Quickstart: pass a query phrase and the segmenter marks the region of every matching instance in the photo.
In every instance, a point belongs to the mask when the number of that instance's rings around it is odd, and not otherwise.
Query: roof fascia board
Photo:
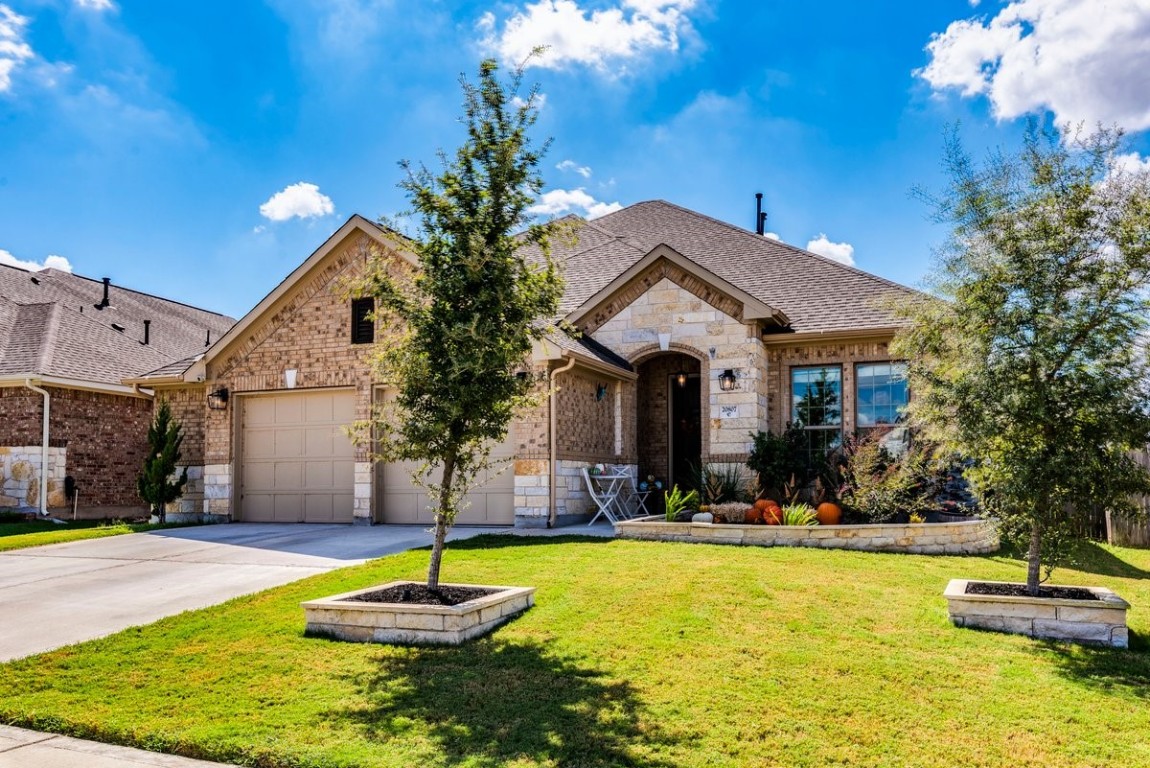
[[[856,341],[862,339],[889,339],[900,329],[896,327],[870,328],[817,331],[811,331],[786,334],[765,334],[761,336],[764,346],[785,346],[800,343],[813,342],[828,343],[840,340]]]
[[[784,313],[769,306],[683,255],[667,244],[659,244],[645,256],[619,275],[567,316],[568,321],[575,324],[587,316],[633,279],[661,259],[667,260],[743,304],[744,321],[759,320],[773,320],[782,326],[790,322]]]
[[[605,362],[587,354],[563,348],[545,338],[534,341],[531,360],[536,363],[542,363],[574,358],[579,366],[599,372],[618,379],[632,381],[637,380],[638,376],[637,372],[627,371]]]
[[[88,381],[28,373],[29,374],[11,374],[0,377],[0,387],[24,387],[26,381],[31,380],[36,385],[96,392],[149,399],[153,396],[150,391],[127,385]]]
[[[383,229],[359,214],[354,214],[298,267],[294,270],[204,353],[202,360],[205,364],[225,351],[270,310],[297,284],[333,251],[345,242],[354,233],[359,232],[368,236],[382,246],[393,249],[414,266],[418,267],[418,261],[398,240],[398,233]]]

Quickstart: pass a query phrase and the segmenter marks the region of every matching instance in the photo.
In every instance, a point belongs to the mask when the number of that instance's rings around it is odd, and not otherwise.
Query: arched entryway
[[[671,351],[657,354],[638,364],[637,398],[638,456],[640,478],[653,475],[669,487],[675,483],[684,488],[694,488],[697,482],[691,468],[698,467],[705,451],[704,407],[700,360],[690,355]]]

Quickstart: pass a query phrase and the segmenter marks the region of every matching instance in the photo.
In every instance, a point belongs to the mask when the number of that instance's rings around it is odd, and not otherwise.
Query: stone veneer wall
[[[79,508],[88,515],[141,513],[147,509],[136,492],[136,480],[147,452],[146,437],[152,414],[152,403],[148,398],[52,387],[46,387],[50,394],[50,445],[67,447],[65,474],[75,477],[79,493]],[[39,445],[41,439],[42,397],[24,388],[0,388],[0,446],[10,447]]]
[[[745,459],[750,447],[749,433],[767,424],[766,357],[755,323],[744,323],[737,315],[741,313],[736,303],[704,291],[692,277],[680,275],[673,269],[608,319],[589,327],[592,337],[634,363],[640,363],[660,354],[659,334],[670,334],[669,351],[682,352],[700,361],[706,407],[703,411],[705,437],[703,441],[704,461],[740,461]],[[735,370],[738,380],[735,391],[722,392],[717,377],[727,368]],[[705,301],[700,294],[707,294],[719,307]],[[724,417],[724,405],[735,412]],[[634,289],[644,288],[640,281]]]
[[[776,431],[792,420],[791,387],[791,369],[795,367],[818,366],[838,366],[842,369],[843,425],[844,435],[850,435],[855,431],[857,419],[855,365],[859,363],[890,361],[889,338],[880,339],[820,344],[767,345],[767,390],[771,428]]]
[[[42,457],[41,445],[24,446],[0,446],[0,508],[38,507]],[[63,447],[48,447],[48,492],[47,501],[49,508],[67,507],[67,500],[64,494],[64,483],[67,449]]]
[[[886,524],[821,526],[782,526],[697,523],[671,523],[655,520],[624,521],[616,525],[616,535],[621,538],[665,541],[762,546],[799,546],[821,548],[938,555],[986,554],[997,551],[1000,545],[997,527],[993,521],[979,520],[950,523]]]
[[[216,519],[232,515],[234,463],[237,459],[233,438],[238,428],[236,421],[239,408],[236,393],[286,391],[284,370],[298,370],[295,392],[315,388],[350,387],[356,391],[356,420],[369,419],[375,394],[368,359],[373,345],[351,345],[350,301],[344,294],[345,282],[360,274],[373,246],[367,236],[358,236],[337,247],[322,267],[296,285],[270,316],[251,328],[225,355],[210,362],[207,373],[209,389],[225,385],[233,396],[226,411],[207,411],[205,430],[205,513]],[[356,480],[354,512],[357,521],[371,522],[373,476],[367,446],[356,446]]]

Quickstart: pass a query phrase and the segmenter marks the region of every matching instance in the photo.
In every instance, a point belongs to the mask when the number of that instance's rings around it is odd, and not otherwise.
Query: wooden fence
[[[1106,541],[1111,544],[1121,546],[1150,548],[1150,497],[1144,497],[1139,501],[1143,512],[1140,517],[1131,518],[1112,516],[1108,512],[1105,516],[1105,529]],[[1144,467],[1150,468],[1150,446],[1140,451],[1131,452],[1131,457]]]

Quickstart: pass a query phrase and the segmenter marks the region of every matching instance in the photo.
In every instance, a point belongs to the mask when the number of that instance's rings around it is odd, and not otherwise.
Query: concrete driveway
[[[385,555],[431,544],[430,532],[419,526],[276,525],[236,523],[133,534],[0,553],[0,662],[107,635],[181,612],[214,605],[236,597]],[[454,540],[508,529],[456,527],[450,534]]]

